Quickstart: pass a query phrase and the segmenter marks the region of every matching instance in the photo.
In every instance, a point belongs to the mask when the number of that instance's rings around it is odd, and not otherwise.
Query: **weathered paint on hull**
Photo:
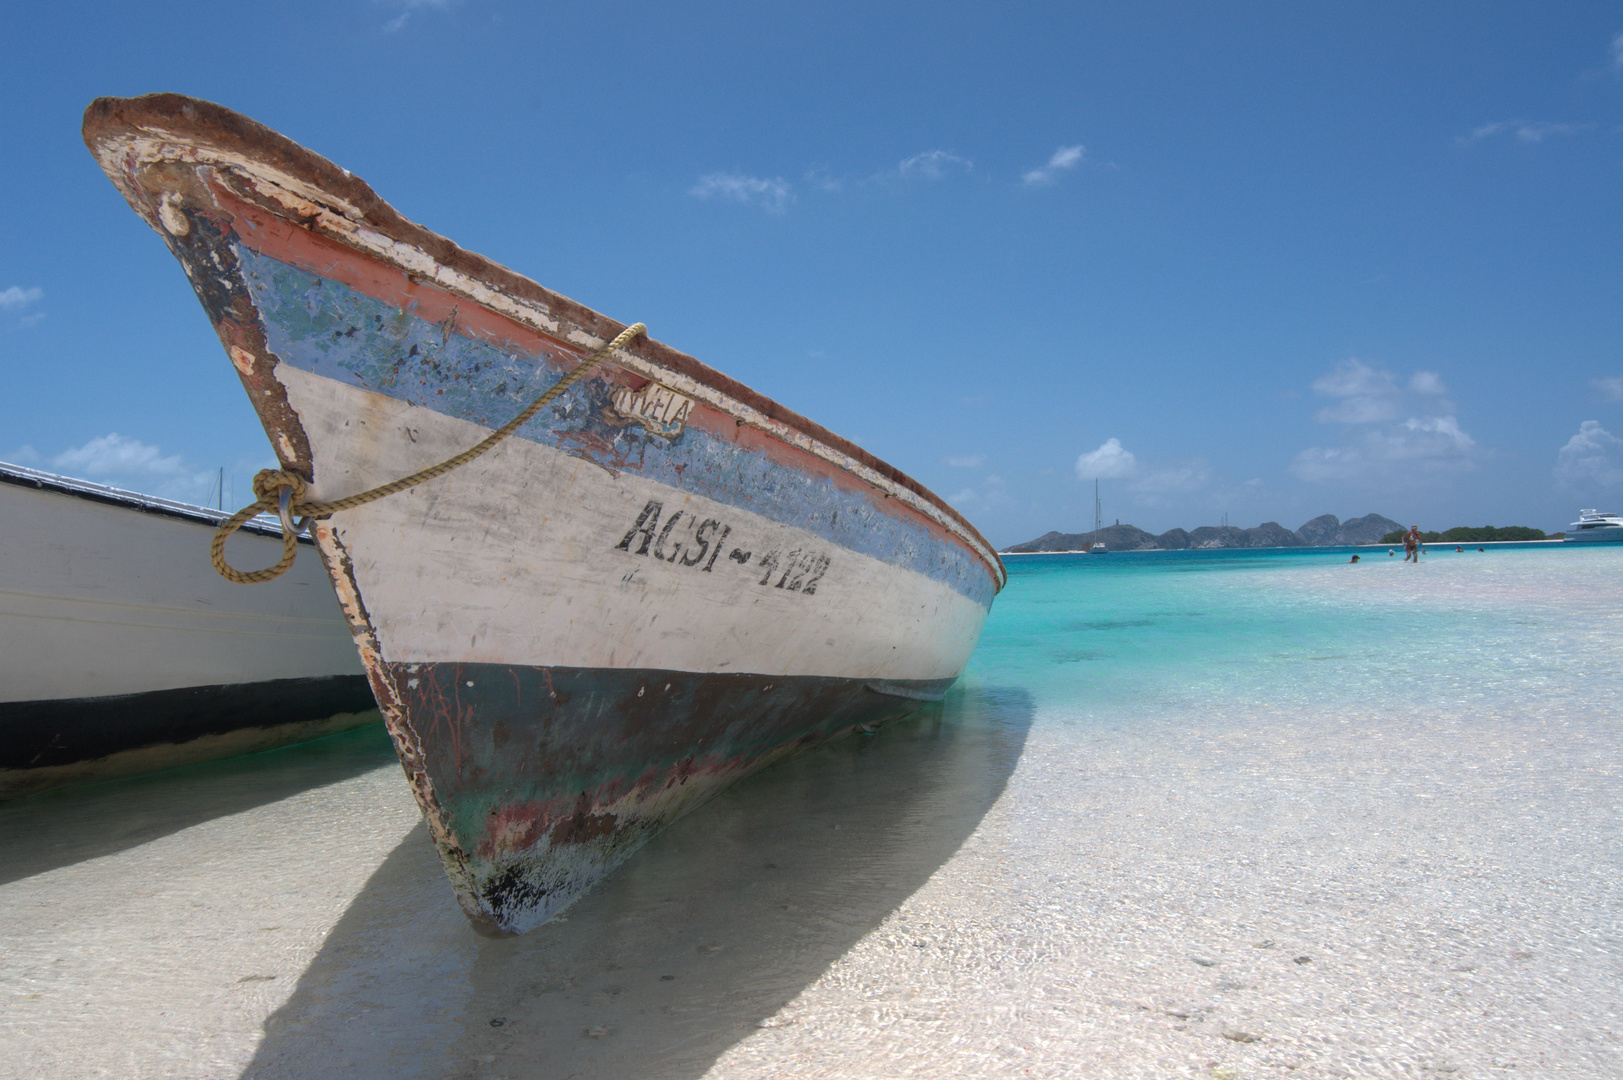
[[[665,823],[738,777],[792,750],[904,713],[940,693],[963,669],[1003,575],[987,542],[937,497],[867,453],[674,350],[648,340],[617,353],[496,450],[442,479],[337,515],[314,530],[389,729],[464,910],[481,930],[521,931],[551,916]],[[472,445],[619,329],[601,317],[405,222],[353,177],[233,113],[184,98],[97,102],[86,114],[86,139],[109,175],[181,260],[286,466],[311,477],[313,497],[328,500],[394,479]]]
[[[425,764],[456,847],[468,854],[469,882],[481,901],[474,918],[484,926],[520,932],[550,917],[667,823],[741,777],[796,750],[907,714],[944,691],[949,680],[876,688],[861,680],[648,670],[545,668],[474,664],[389,664],[395,685],[404,688],[403,704],[424,736]]]

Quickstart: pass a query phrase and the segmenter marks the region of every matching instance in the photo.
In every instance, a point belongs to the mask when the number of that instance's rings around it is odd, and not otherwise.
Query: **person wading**
[[[1412,560],[1417,564],[1420,548],[1420,538],[1418,525],[1413,525],[1408,533],[1404,535],[1403,542],[1406,552],[1404,562]]]

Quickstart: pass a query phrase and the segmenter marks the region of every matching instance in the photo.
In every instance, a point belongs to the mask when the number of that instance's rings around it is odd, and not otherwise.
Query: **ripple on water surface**
[[[1623,685],[1613,657],[1623,626],[1623,551],[1555,547],[1432,552],[1418,567],[1376,554],[1350,565],[1347,550],[1263,553],[1171,553],[1011,558],[1009,585],[999,598],[968,675],[1016,682],[1034,695],[1039,728],[1047,718],[1081,722],[1179,714],[1204,718],[1237,715],[1253,705],[1299,709],[1521,708],[1586,687],[1611,695]]]
[[[964,682],[942,703],[877,733],[781,763],[684,818],[559,920],[521,939],[480,939],[461,919],[387,742],[375,729],[285,751],[0,806],[0,1057],[19,1075],[77,1076],[742,1078],[796,1076],[1370,1077],[1623,1075],[1616,942],[1623,940],[1622,677],[1623,551],[1544,549],[1429,554],[1420,567],[1333,551],[1016,559]]]

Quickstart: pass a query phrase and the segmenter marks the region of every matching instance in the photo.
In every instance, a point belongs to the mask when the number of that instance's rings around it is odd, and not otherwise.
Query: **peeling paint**
[[[995,552],[955,510],[890,466],[722,375],[654,341],[613,354],[508,442],[458,473],[316,523],[315,537],[408,781],[464,912],[481,932],[521,932],[556,913],[669,821],[741,776],[798,749],[901,715],[944,691],[966,662],[1004,572]],[[179,258],[282,460],[326,499],[393,479],[471,445],[616,331],[611,321],[405,221],[356,178],[248,120],[201,101],[161,95],[91,105],[85,137],[107,174]]]

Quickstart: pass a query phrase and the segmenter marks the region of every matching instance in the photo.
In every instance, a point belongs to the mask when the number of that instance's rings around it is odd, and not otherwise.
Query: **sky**
[[[241,505],[253,470],[274,464],[267,440],[177,264],[91,161],[78,130],[93,97],[174,91],[214,100],[267,124],[361,176],[407,217],[716,367],[862,445],[949,499],[997,545],[1092,527],[1095,478],[1106,517],[1150,530],[1379,513],[1427,528],[1490,524],[1562,529],[1582,507],[1623,508],[1623,6],[1615,4],[844,4],[507,3],[502,0],[331,0],[252,5],[19,4],[7,13],[0,102],[0,459],[187,500]]]

